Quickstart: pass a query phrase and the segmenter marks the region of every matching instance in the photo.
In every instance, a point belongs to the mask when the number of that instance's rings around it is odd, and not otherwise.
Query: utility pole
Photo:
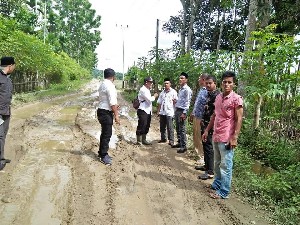
[[[119,25],[121,29],[122,33],[122,51],[123,61],[122,59],[123,63],[122,79],[122,87],[124,90],[125,86],[125,74],[124,70],[125,64],[125,48],[124,33],[124,29],[128,29],[129,27],[128,25],[124,26],[125,25]],[[116,24],[116,27],[118,27],[118,24]]]
[[[156,28],[156,61],[158,61],[158,49],[159,35],[159,19],[157,19]]]

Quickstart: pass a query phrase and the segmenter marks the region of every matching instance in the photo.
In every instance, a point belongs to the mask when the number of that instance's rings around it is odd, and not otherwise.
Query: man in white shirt
[[[160,125],[161,139],[158,143],[163,143],[167,142],[166,135],[166,127],[167,129],[168,138],[169,142],[169,145],[173,146],[174,144],[174,130],[173,119],[175,111],[175,107],[174,106],[178,98],[177,93],[172,87],[171,89],[171,82],[169,78],[165,78],[164,81],[164,90],[161,92],[157,101],[158,105],[157,112],[160,118]]]
[[[137,139],[137,143],[141,143],[145,145],[149,145],[152,144],[147,141],[146,140],[146,136],[149,131],[151,121],[152,107],[152,102],[159,96],[156,92],[152,97],[151,94],[150,89],[153,83],[153,79],[150,77],[146,77],[144,80],[144,84],[140,89],[138,96],[139,102],[140,100],[140,105],[137,111],[138,120],[138,124],[136,132]]]
[[[119,125],[120,123],[117,100],[117,92],[114,84],[113,83],[115,79],[115,70],[108,68],[104,70],[104,81],[100,84],[99,91],[99,103],[97,111],[97,116],[98,120],[101,125],[101,129],[100,142],[98,154],[100,161],[106,165],[112,165],[112,159],[108,154],[109,144],[112,133],[113,117],[115,118],[115,122]]]

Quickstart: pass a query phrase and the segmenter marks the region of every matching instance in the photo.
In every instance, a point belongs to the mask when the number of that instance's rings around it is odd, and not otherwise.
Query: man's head
[[[145,78],[144,79],[144,86],[148,88],[149,89],[150,89],[153,83],[153,81],[152,77],[147,77]]]
[[[200,87],[205,87],[206,83],[206,78],[207,78],[209,74],[205,73],[204,73],[200,75],[198,79],[198,83]]]
[[[209,91],[213,91],[216,90],[216,80],[215,76],[212,75],[208,75],[205,80],[206,85],[206,89]]]
[[[184,72],[183,72],[180,74],[179,81],[180,86],[184,86],[188,81],[188,74]]]
[[[113,69],[109,68],[108,68],[104,70],[104,78],[107,79],[114,80],[115,76],[115,71]]]
[[[164,81],[164,86],[165,90],[169,90],[171,87],[171,80],[169,78],[165,78]]]
[[[230,93],[233,89],[235,84],[236,78],[236,76],[234,72],[230,71],[227,71],[222,74],[222,85],[223,93],[226,95]]]
[[[1,60],[0,64],[1,64],[0,66],[2,67],[4,72],[9,75],[10,74],[15,70],[15,66],[16,66],[15,62],[14,57],[10,57],[4,56],[6,57],[2,57]]]

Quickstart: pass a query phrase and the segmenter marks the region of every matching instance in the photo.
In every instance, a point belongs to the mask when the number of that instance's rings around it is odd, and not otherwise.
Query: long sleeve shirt
[[[149,89],[143,85],[140,89],[138,96],[140,103],[139,109],[143,110],[144,111],[148,114],[151,114],[152,112],[152,103],[155,99],[155,97],[150,95],[152,94],[151,93]]]
[[[1,69],[0,72],[0,115],[10,115],[11,113],[11,105],[12,97],[13,85],[11,80]]]
[[[187,112],[189,108],[192,96],[192,91],[190,87],[186,84],[185,85],[181,87],[178,93],[178,99],[175,105],[176,109],[177,108],[183,109],[183,113],[187,114]]]
[[[204,111],[204,108],[206,104],[206,101],[208,93],[205,87],[202,87],[199,91],[197,95],[197,96],[192,113],[196,118],[201,119],[202,119]]]
[[[161,105],[159,113],[160,115],[164,115],[173,117],[174,115],[175,108],[174,105],[174,100],[176,100],[178,99],[177,92],[172,88],[171,87],[168,91],[164,90],[161,92],[157,101],[157,103]]]

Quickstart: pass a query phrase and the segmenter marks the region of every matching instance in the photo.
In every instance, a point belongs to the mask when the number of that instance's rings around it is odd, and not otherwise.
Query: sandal
[[[219,194],[215,193],[209,193],[209,196],[214,199],[223,199]]]

